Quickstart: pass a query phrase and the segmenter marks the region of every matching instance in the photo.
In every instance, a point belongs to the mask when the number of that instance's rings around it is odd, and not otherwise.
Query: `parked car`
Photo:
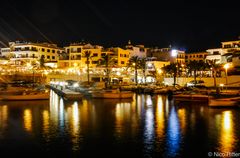
[[[196,84],[194,80],[191,81],[186,84],[186,87],[195,87],[202,88],[206,87],[205,84],[206,83],[202,80],[196,80]]]

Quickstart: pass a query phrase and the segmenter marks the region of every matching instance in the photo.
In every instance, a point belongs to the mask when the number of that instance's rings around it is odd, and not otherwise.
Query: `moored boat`
[[[61,92],[65,93],[63,95],[64,99],[69,100],[81,100],[83,96],[81,93],[72,91],[67,89],[66,89]]]

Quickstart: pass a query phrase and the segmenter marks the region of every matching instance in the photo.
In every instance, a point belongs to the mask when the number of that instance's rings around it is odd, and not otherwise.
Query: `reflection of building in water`
[[[236,139],[234,135],[233,122],[232,111],[226,111],[224,112],[223,113],[221,123],[221,131],[220,142],[220,146],[219,151],[224,152],[234,152],[234,148],[237,138]]]
[[[24,112],[23,119],[24,123],[23,121],[24,125],[24,129],[25,128],[27,132],[32,132],[32,111],[29,109],[25,109]]]
[[[8,106],[6,105],[2,106],[0,106],[0,138],[2,134],[2,133],[7,126],[8,112]]]

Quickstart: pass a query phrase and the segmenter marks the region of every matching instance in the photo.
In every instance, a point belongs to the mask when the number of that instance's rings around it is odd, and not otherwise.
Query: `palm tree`
[[[195,61],[190,61],[187,65],[187,67],[190,73],[191,72],[193,71],[194,83],[196,84],[197,71],[204,70],[205,68],[205,63],[202,61],[197,61],[193,60]]]
[[[174,87],[176,84],[177,70],[177,68],[178,64],[176,63],[172,63],[169,65],[167,65],[163,67],[163,71],[166,73],[168,73],[172,75],[173,73],[174,84],[173,82]]]
[[[110,83],[110,79],[109,81],[110,75],[110,73],[109,66],[113,66],[115,65],[117,60],[108,54],[105,55],[101,58],[103,59],[100,59],[99,65],[101,65],[105,66],[106,77],[107,79],[106,86],[107,88]]]
[[[139,61],[139,65],[142,70],[144,78],[144,83],[146,83],[146,69],[147,67],[146,62],[146,58],[141,58]]]
[[[44,61],[44,56],[42,55],[39,62],[40,64],[40,68],[43,68],[44,67],[45,59]]]
[[[135,72],[135,82],[137,86],[138,82],[138,76],[137,78],[138,74],[137,69],[140,68],[140,61],[141,59],[137,56],[132,56],[129,60],[128,67],[133,67]]]
[[[217,86],[216,81],[217,71],[219,71],[221,67],[221,65],[216,63],[216,60],[208,60],[208,68],[212,69],[214,81],[214,86],[217,91]]]
[[[91,56],[91,51],[85,51],[84,56],[86,59],[87,68],[87,72],[88,86],[90,83],[90,78],[89,67]]]

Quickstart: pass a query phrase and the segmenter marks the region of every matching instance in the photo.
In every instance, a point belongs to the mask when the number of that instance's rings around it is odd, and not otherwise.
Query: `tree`
[[[208,60],[208,67],[211,71],[212,69],[214,81],[214,86],[217,91],[217,86],[216,81],[217,71],[219,71],[221,67],[221,65],[216,63],[216,60]]]
[[[108,54],[104,55],[101,59],[100,58],[99,65],[103,65],[105,68],[107,83],[106,81],[106,86],[107,88],[110,83],[110,78],[109,80],[110,76],[110,73],[109,66],[113,66],[115,65],[117,60]]]
[[[138,76],[137,78],[138,74],[137,69],[142,67],[140,66],[140,64],[141,66],[140,61],[142,59],[137,56],[132,56],[129,60],[128,67],[133,67],[134,68],[135,80],[136,86],[138,83]]]
[[[90,78],[89,67],[91,56],[91,52],[89,51],[85,51],[84,56],[86,58],[87,70],[87,74],[88,86],[90,83]]]
[[[190,73],[193,71],[194,83],[196,84],[197,71],[199,71],[204,70],[206,66],[205,67],[206,64],[202,61],[197,61],[193,60],[195,61],[191,61],[187,64],[187,68]]]
[[[44,67],[45,59],[44,61],[44,56],[42,55],[39,62],[41,64],[39,65],[41,69],[42,68]]]
[[[163,67],[163,71],[166,73],[168,73],[172,75],[173,73],[174,84],[173,82],[174,87],[176,84],[177,70],[177,68],[178,64],[176,63],[172,63],[169,65],[167,65]]]
[[[146,69],[147,67],[146,62],[146,58],[142,58],[140,59],[139,60],[139,65],[143,73],[144,79],[144,83],[146,83]]]

